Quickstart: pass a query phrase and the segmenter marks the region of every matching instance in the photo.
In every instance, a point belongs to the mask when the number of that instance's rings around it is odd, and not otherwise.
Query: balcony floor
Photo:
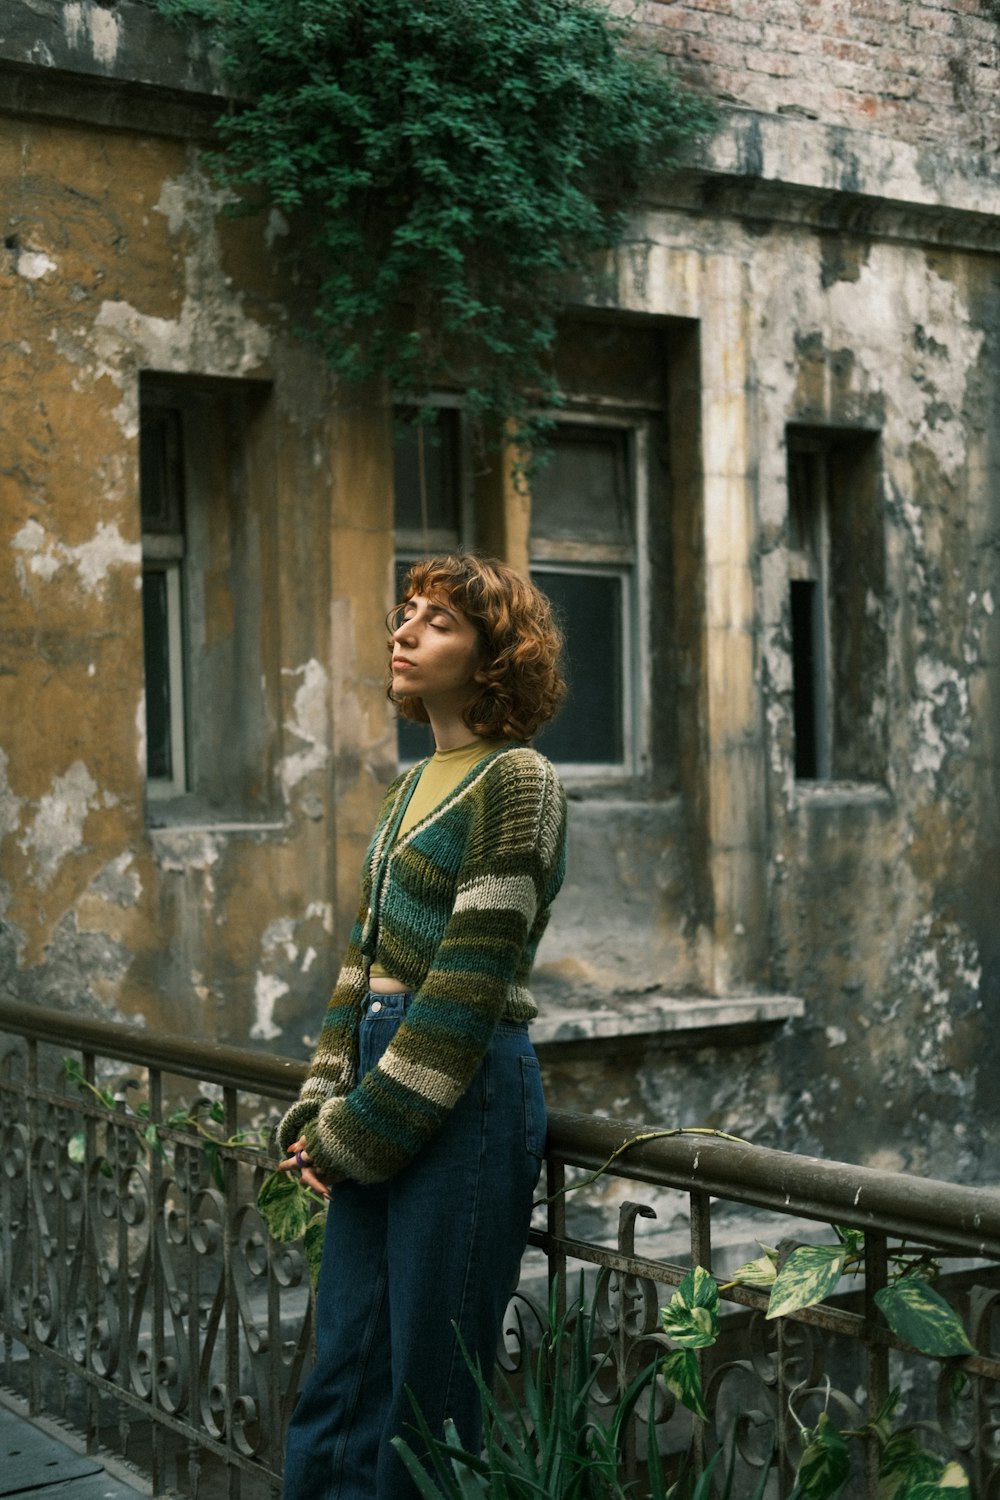
[[[50,1500],[140,1500],[142,1492],[110,1474],[101,1459],[76,1452],[66,1443],[44,1431],[28,1419],[0,1405],[0,1500],[15,1497],[20,1500],[35,1496]]]

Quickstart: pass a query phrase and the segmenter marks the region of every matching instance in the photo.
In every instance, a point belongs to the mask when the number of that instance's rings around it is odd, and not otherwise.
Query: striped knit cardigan
[[[396,842],[396,830],[424,763],[401,775],[387,790],[364,866],[361,905],[309,1073],[298,1099],[279,1122],[278,1141],[283,1151],[304,1133],[307,1153],[328,1184],[346,1178],[368,1183],[387,1179],[405,1165],[438,1128],[472,1080],[499,1020],[529,1021],[538,1012],[527,986],[534,956],[563,877],[565,862],[565,794],[549,762],[529,747],[499,749],[477,764],[440,805]],[[407,1014],[375,1069],[357,1080],[357,1031],[371,963],[376,960],[415,993]]]

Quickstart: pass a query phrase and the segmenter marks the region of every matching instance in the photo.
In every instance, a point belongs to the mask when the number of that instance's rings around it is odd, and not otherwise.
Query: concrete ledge
[[[537,1046],[707,1032],[709,1041],[729,1039],[712,1034],[786,1022],[805,1013],[805,1002],[798,997],[773,995],[758,995],[719,997],[672,997],[654,994],[610,1004],[577,1006],[541,1001],[539,1018],[531,1025],[531,1038]]]
[[[791,223],[821,230],[991,250],[1000,249],[1000,174],[995,159],[937,143],[914,145],[882,134],[814,120],[762,114],[746,108],[722,109],[719,127],[712,136],[692,148],[681,169],[663,177],[649,195],[649,209],[679,209],[716,219],[723,215],[769,223]]]

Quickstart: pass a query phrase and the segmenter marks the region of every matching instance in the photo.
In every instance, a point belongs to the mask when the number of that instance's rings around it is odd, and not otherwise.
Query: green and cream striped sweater
[[[563,877],[565,861],[565,796],[550,762],[527,746],[498,749],[477,764],[445,800],[397,841],[398,824],[424,763],[401,775],[387,790],[363,870],[361,904],[311,1067],[298,1099],[279,1123],[278,1140],[283,1150],[304,1133],[308,1154],[325,1180],[381,1181],[401,1169],[434,1133],[470,1083],[499,1020],[529,1021],[537,1012],[527,986],[535,953]],[[415,993],[409,1011],[375,1069],[357,1080],[357,1031],[371,963],[376,960]]]

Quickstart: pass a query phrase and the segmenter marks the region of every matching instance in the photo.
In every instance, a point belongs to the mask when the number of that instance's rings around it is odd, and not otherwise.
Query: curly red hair
[[[436,556],[413,563],[404,577],[401,602],[389,617],[390,630],[399,608],[415,595],[442,601],[457,608],[477,628],[482,656],[482,690],[466,708],[462,717],[473,735],[527,742],[554,716],[568,691],[560,670],[564,640],[547,597],[531,582],[500,561],[462,553]],[[403,717],[416,722],[428,723],[428,715],[419,696],[394,697],[389,684],[388,695]]]

